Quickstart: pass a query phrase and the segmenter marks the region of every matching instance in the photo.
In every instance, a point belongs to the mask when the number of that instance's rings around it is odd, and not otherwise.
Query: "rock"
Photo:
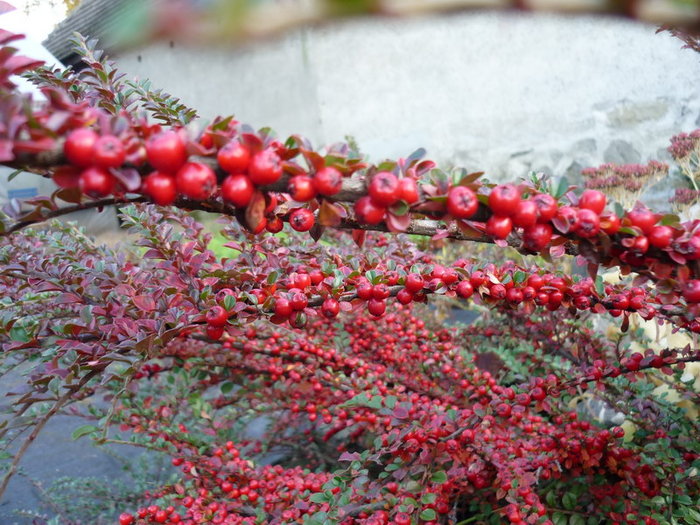
[[[538,173],[542,173],[546,175],[553,176],[555,175],[553,171],[549,166],[543,165],[533,170]]]
[[[665,147],[657,149],[655,159],[663,162],[671,164],[673,163],[673,159],[666,147]]]
[[[614,127],[627,128],[632,127],[647,121],[657,121],[667,113],[669,109],[669,102],[663,99],[657,99],[656,101],[640,102],[635,103],[629,102],[624,102],[607,113],[608,123]]]
[[[581,179],[581,171],[584,167],[576,161],[573,161],[565,171],[564,175],[572,184],[576,184],[580,183]]]
[[[604,162],[609,163],[622,164],[639,163],[641,160],[641,155],[632,145],[622,140],[612,140],[604,153]]]
[[[597,148],[596,140],[592,138],[587,138],[578,141],[572,145],[572,154],[576,155],[584,153],[587,154],[592,154],[596,152]]]

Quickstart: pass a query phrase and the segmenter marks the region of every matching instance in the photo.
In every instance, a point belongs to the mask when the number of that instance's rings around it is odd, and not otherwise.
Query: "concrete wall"
[[[297,31],[278,40],[259,43],[243,49],[201,50],[181,47],[178,43],[156,45],[115,57],[125,71],[166,89],[197,109],[204,118],[231,113],[256,127],[271,126],[282,135],[301,132],[317,144],[329,144],[350,134],[373,160],[404,155],[425,146],[430,157],[442,163],[483,170],[494,180],[516,179],[531,169],[576,177],[580,168],[608,162],[640,162],[654,158],[668,160],[665,148],[671,135],[700,126],[700,55],[681,49],[681,42],[664,34],[655,34],[655,28],[619,19],[507,13],[468,13],[458,15],[406,20],[361,20]],[[669,184],[665,193],[655,195],[657,202],[666,201]]]

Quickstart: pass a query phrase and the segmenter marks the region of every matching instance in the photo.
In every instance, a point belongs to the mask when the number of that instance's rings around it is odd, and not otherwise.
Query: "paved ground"
[[[37,482],[44,487],[63,476],[80,477],[93,477],[110,481],[117,479],[129,480],[129,474],[123,470],[123,463],[113,456],[92,445],[87,437],[75,441],[71,439],[72,430],[86,423],[82,418],[67,416],[55,416],[45,427],[35,443],[30,447],[22,461],[23,475],[14,477],[11,481],[5,498],[0,502],[0,524],[5,525],[31,525],[31,518],[16,515],[18,510],[47,512],[41,505],[40,490],[32,481]],[[136,447],[120,446],[110,446],[111,450],[121,456],[133,458],[142,453]]]

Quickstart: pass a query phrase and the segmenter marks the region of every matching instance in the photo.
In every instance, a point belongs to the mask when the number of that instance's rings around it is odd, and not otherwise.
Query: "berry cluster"
[[[204,315],[209,339],[220,339],[229,320],[234,320],[241,311],[267,313],[276,325],[287,321],[294,329],[305,326],[309,316],[320,315],[332,320],[341,312],[364,304],[371,315],[379,318],[386,313],[388,299],[393,296],[398,303],[405,305],[415,302],[426,302],[428,294],[439,294],[464,300],[473,299],[482,304],[510,309],[520,307],[529,312],[538,306],[554,312],[562,307],[573,312],[589,310],[597,313],[608,312],[615,318],[635,312],[647,320],[657,317],[670,320],[695,332],[700,332],[697,316],[688,317],[688,313],[698,312],[700,300],[700,279],[688,280],[683,287],[681,297],[672,303],[666,295],[637,286],[628,288],[624,285],[605,285],[590,278],[573,278],[519,267],[511,263],[498,267],[490,265],[480,268],[465,260],[458,260],[450,267],[434,264],[414,268],[395,263],[391,271],[381,265],[368,268],[363,272],[349,272],[345,274],[338,270],[310,268],[300,265],[285,278],[270,286],[264,274],[259,275],[260,287],[251,287],[248,281],[244,291],[233,286],[222,288],[216,295],[217,304],[209,308]]]
[[[588,254],[596,253],[596,261],[607,265],[622,264],[641,269],[653,267],[655,262],[684,264],[700,259],[700,233],[697,222],[684,225],[672,220],[659,225],[662,216],[639,205],[622,216],[606,209],[606,196],[598,190],[588,189],[578,196],[571,192],[566,194],[571,204],[562,204],[550,194],[527,184],[485,185],[468,175],[453,183],[431,180],[430,161],[396,164],[393,171],[381,171],[332,150],[325,159],[291,141],[284,144],[265,136],[242,132],[230,122],[226,131],[204,133],[197,141],[188,141],[184,129],[161,130],[157,127],[152,128],[140,149],[137,138],[124,139],[133,155],[125,156],[126,147],[113,135],[100,136],[90,128],[78,128],[69,133],[64,144],[64,153],[71,166],[57,170],[55,179],[62,186],[78,186],[90,197],[102,197],[138,189],[159,205],[171,205],[181,196],[192,201],[204,201],[217,197],[243,211],[245,224],[253,231],[280,232],[286,220],[296,231],[309,231],[318,220],[323,225],[335,225],[350,211],[331,201],[354,202],[354,218],[362,227],[375,227],[384,221],[393,230],[407,230],[412,216],[425,216],[451,222],[500,243],[518,231],[519,245],[525,252],[538,253],[548,250],[562,254],[566,239],[586,244]],[[125,176],[118,173],[121,166],[133,166],[146,174],[140,184],[130,187],[120,182]],[[205,156],[196,161],[189,161],[190,151],[203,152],[216,157],[216,163]],[[347,178],[363,169],[366,187],[359,178]],[[296,161],[300,154],[311,168],[304,168]]]
[[[597,359],[576,382],[567,385],[567,375],[534,378],[516,388],[501,385],[492,374],[474,367],[460,348],[471,340],[478,347],[485,328],[471,327],[467,338],[444,329],[434,331],[405,306],[377,320],[361,311],[344,319],[340,328],[332,318],[316,317],[303,332],[276,331],[265,336],[250,327],[234,336],[226,335],[220,347],[183,338],[171,344],[165,354],[190,362],[199,358],[222,369],[239,370],[252,378],[268,377],[255,388],[264,388],[265,396],[252,407],[275,403],[281,416],[262,442],[230,442],[202,454],[187,436],[191,433],[180,426],[177,432],[167,432],[177,411],[175,406],[137,407],[124,411],[125,427],[170,442],[178,451],[173,461],[198,488],[174,494],[170,504],[182,507],[183,523],[250,523],[257,509],[271,522],[298,522],[308,516],[342,507],[341,498],[348,498],[348,488],[331,476],[278,467],[255,467],[247,458],[254,455],[263,441],[268,447],[290,439],[281,429],[304,429],[310,423],[315,432],[300,432],[300,440],[315,443],[314,433],[330,444],[350,462],[359,461],[359,454],[349,451],[374,443],[376,458],[388,473],[352,496],[352,516],[335,515],[339,524],[443,523],[461,496],[496,502],[508,499],[509,505],[498,505],[500,514],[512,524],[545,523],[550,511],[540,491],[549,482],[571,477],[595,480],[590,496],[612,521],[638,523],[634,499],[623,497],[620,491],[650,499],[660,494],[661,477],[640,460],[638,451],[622,443],[622,428],[602,429],[570,412],[549,415],[561,393],[625,374],[637,374],[641,368],[661,368],[656,356],[630,356],[621,366],[611,366]],[[419,503],[402,471],[411,469],[427,469]],[[173,512],[165,506],[141,509],[139,524],[157,523],[155,512]],[[345,351],[327,346],[340,332],[349,334],[349,346]],[[216,374],[189,386],[193,389],[208,388],[225,380]],[[570,344],[592,343],[591,334],[573,334]],[[680,354],[661,357],[667,367],[679,361]],[[681,448],[682,462],[693,462],[695,454]],[[213,405],[225,408],[231,401],[223,395]],[[451,475],[433,472],[437,465],[454,470]],[[650,436],[650,441],[664,438],[662,432]],[[542,327],[532,327],[533,333],[542,334]]]

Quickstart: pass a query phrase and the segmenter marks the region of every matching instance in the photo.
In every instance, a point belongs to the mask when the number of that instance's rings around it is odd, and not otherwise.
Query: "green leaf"
[[[598,275],[596,278],[595,283],[595,289],[599,296],[604,296],[605,294],[605,289],[604,282],[602,276]]]
[[[434,473],[431,477],[431,481],[434,483],[439,484],[445,483],[447,480],[447,474],[443,471],[439,471]]]
[[[567,521],[567,516],[561,513],[554,513],[552,517],[552,522],[553,520],[554,525],[567,525],[568,519]]]
[[[568,492],[563,496],[562,503],[565,509],[570,510],[574,509],[576,505],[577,500],[576,496],[572,493]]]
[[[7,181],[9,182],[13,180],[18,175],[23,171],[19,169],[16,170],[14,170],[8,177]]]
[[[575,514],[570,516],[569,521],[569,525],[585,525],[586,523],[585,519],[579,514]]]
[[[419,518],[425,521],[431,521],[435,519],[436,519],[436,514],[435,510],[431,509],[424,509],[420,514]]]
[[[421,503],[426,505],[429,504],[435,503],[437,499],[437,494],[433,493],[424,493],[421,497]]]
[[[570,186],[569,180],[565,177],[559,179],[554,195],[554,197],[558,199],[564,195],[567,191]]]
[[[516,271],[513,276],[513,279],[514,283],[519,284],[524,282],[527,278],[528,277],[526,273],[521,271]]]
[[[387,408],[392,409],[395,407],[398,400],[399,399],[395,396],[390,395],[385,398],[384,399],[384,404]]]
[[[673,226],[678,225],[680,221],[680,219],[677,215],[671,214],[667,214],[662,217],[660,221],[660,225]]]
[[[221,385],[220,389],[223,394],[226,394],[232,391],[234,387],[234,383],[230,382],[226,382]]]
[[[683,505],[692,505],[692,500],[688,495],[684,494],[679,494],[674,497],[674,500],[678,503],[682,504]]]
[[[309,500],[312,502],[317,503],[324,503],[328,500],[327,499],[324,493],[315,493],[310,496]]]
[[[620,233],[623,233],[634,236],[639,236],[639,233],[634,229],[630,227],[621,227],[619,230]]]
[[[99,428],[93,425],[84,425],[77,428],[72,432],[71,436],[73,440],[76,440],[83,436],[90,434],[99,430]]]
[[[615,202],[613,208],[613,209],[615,213],[618,217],[622,217],[625,215],[625,211],[621,204],[619,202]]]
[[[355,396],[339,406],[344,407],[363,406],[367,404],[368,400],[367,393],[363,392]]]
[[[236,298],[232,295],[226,295],[223,302],[224,302],[224,307],[227,311],[231,311],[234,307],[236,303]]]

